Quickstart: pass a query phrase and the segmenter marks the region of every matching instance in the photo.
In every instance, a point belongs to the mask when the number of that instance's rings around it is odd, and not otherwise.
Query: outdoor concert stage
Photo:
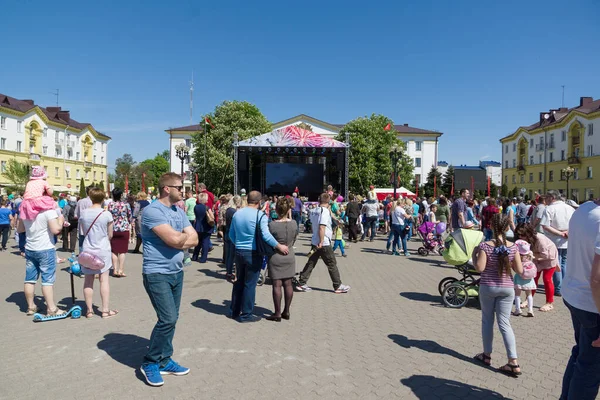
[[[243,187],[246,191],[257,190],[268,195],[290,195],[298,186],[300,196],[314,200],[326,189],[327,185],[332,185],[336,192],[347,198],[348,182],[348,155],[349,147],[346,143],[294,126],[288,126],[283,128],[239,142],[234,137],[234,191],[236,195]]]

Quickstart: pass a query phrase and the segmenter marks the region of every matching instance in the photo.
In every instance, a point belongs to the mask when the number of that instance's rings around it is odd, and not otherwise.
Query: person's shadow
[[[220,279],[226,279],[226,275],[217,271],[213,271],[209,269],[205,268],[203,269],[198,269],[198,271],[203,273],[208,277],[210,277]]]
[[[443,346],[434,341],[428,340],[412,340],[403,335],[391,334],[387,336],[400,346],[407,349],[414,347],[431,353],[438,354],[448,355],[463,361],[488,369],[493,370],[491,367],[488,367],[471,357],[466,356],[452,349]]]
[[[222,305],[211,303],[210,299],[198,299],[191,303],[192,306],[205,310],[207,312],[218,315],[224,315],[228,316],[230,312],[231,301],[227,300],[223,301]],[[263,307],[255,306],[252,314],[263,317],[273,314],[271,311]]]
[[[137,335],[117,333],[107,333],[104,337],[97,345],[98,349],[105,351],[108,355],[116,361],[135,370],[136,377],[145,382],[145,380],[138,367],[140,366],[147,351],[150,341]]]
[[[18,292],[14,292],[4,300],[8,303],[13,303],[18,306],[21,312],[26,312],[28,308],[26,299],[23,290]],[[34,296],[34,303],[40,309],[44,303],[44,298],[41,296]]]
[[[418,301],[435,303],[439,304],[441,301],[441,296],[437,295],[432,295],[428,293],[412,292],[401,292],[400,295],[401,296],[410,300]]]
[[[400,381],[403,385],[409,387],[417,398],[421,400],[437,400],[446,396],[456,398],[468,400],[473,399],[510,399],[495,391],[451,380],[436,377],[428,375],[414,375]]]

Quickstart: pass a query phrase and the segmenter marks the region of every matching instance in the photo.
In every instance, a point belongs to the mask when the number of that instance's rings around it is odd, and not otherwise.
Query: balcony
[[[555,149],[555,145],[554,141],[550,141],[549,143],[548,141],[547,149]]]
[[[520,163],[517,167],[517,171],[520,172],[524,173],[525,171],[525,165],[521,164]]]
[[[39,163],[41,160],[41,155],[36,153],[30,153],[29,155],[29,159],[30,161]]]
[[[84,161],[84,168],[90,168],[92,167],[92,163],[87,161]]]
[[[536,151],[544,151],[545,148],[544,143],[539,143],[541,144],[536,144],[535,147]]]
[[[577,165],[581,164],[581,162],[580,157],[573,154],[572,156],[567,159],[568,165]]]

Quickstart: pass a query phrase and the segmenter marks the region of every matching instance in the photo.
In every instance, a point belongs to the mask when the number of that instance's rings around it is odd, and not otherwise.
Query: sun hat
[[[520,255],[526,255],[533,256],[533,252],[531,250],[530,244],[527,242],[523,240],[517,240],[515,243],[516,246]]]
[[[41,166],[33,166],[32,168],[31,175],[31,179],[35,180],[46,179],[47,175],[45,169]]]
[[[374,189],[374,185],[370,185],[369,187],[372,191]]]
[[[469,229],[473,228],[475,224],[471,221],[467,221],[463,226],[463,228],[468,229]]]

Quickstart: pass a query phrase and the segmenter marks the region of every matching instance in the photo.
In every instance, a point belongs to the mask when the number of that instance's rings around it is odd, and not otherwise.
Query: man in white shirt
[[[532,224],[537,233],[544,233],[541,223],[542,218],[546,207],[545,202],[545,198],[540,196],[538,200],[537,201],[537,206],[533,216],[532,217]]]
[[[563,299],[571,314],[575,335],[576,344],[573,348],[563,379],[562,393],[560,399],[574,399],[581,400],[596,399],[600,385],[600,313],[600,201],[589,201],[579,207],[574,213],[569,223],[568,262],[569,267],[563,279]]]
[[[400,255],[399,251],[400,249],[400,238],[402,241],[402,248],[405,255],[409,255],[407,247],[407,238],[406,240],[407,233],[405,229],[405,219],[407,215],[399,200],[392,205],[391,216],[392,221],[391,228],[386,247],[388,254]],[[390,252],[390,246],[393,242],[391,254]]]
[[[42,287],[42,291],[47,307],[47,316],[61,315],[66,313],[58,308],[54,300],[54,294],[53,287],[56,276],[56,252],[54,242],[54,236],[59,234],[62,230],[64,219],[59,209],[46,211],[39,213],[34,220],[19,220],[18,232],[26,232],[27,238],[25,248],[26,268],[24,288],[24,292],[28,307],[27,311],[27,315],[34,315],[37,311],[37,307],[34,302],[35,286],[41,274]]]
[[[546,195],[546,203],[547,205],[540,223],[544,230],[545,235],[556,245],[559,255],[559,260],[561,271],[556,271],[553,276],[555,288],[555,296],[561,296],[561,285],[562,279],[565,275],[567,266],[568,234],[569,228],[569,222],[574,212],[573,208],[567,205],[562,201],[558,192],[554,190],[549,190]]]
[[[322,258],[328,268],[335,293],[346,293],[350,290],[350,286],[342,284],[334,252],[331,246],[332,242],[332,221],[330,209],[330,197],[328,193],[324,193],[319,196],[320,206],[315,208],[310,212],[310,216],[312,225],[312,232],[311,250],[309,258],[303,270],[300,275],[296,288],[297,291],[307,292],[313,290],[307,284],[313,269],[320,258]]]

